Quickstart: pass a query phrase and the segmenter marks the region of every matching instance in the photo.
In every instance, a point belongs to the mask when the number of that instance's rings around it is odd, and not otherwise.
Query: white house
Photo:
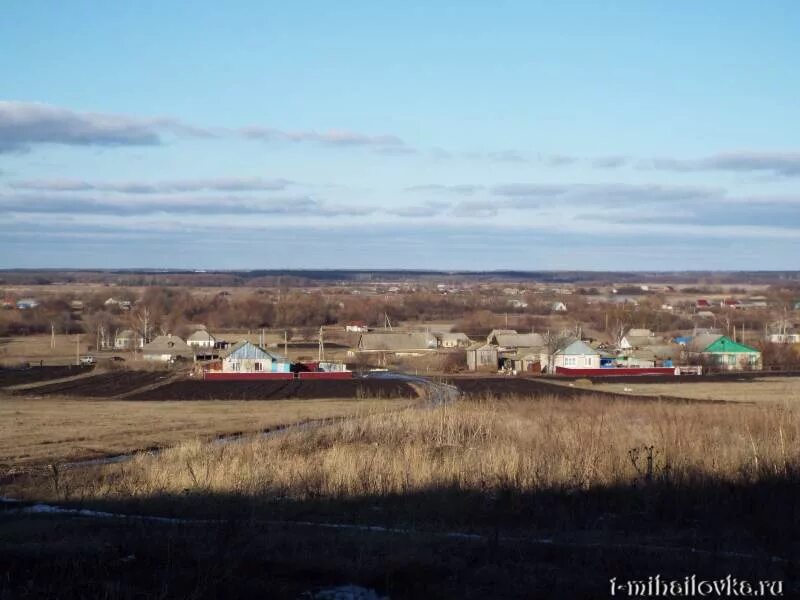
[[[188,345],[197,348],[212,348],[215,346],[216,340],[206,329],[199,329],[189,336],[186,341]]]
[[[144,338],[130,329],[126,329],[117,333],[114,339],[114,350],[129,350],[141,348],[144,346]]]
[[[560,301],[558,301],[551,304],[551,311],[554,312],[567,312],[567,307],[565,303]]]
[[[591,369],[600,368],[600,354],[598,351],[582,341],[576,340],[565,347],[555,352],[552,361],[553,367]]]
[[[268,351],[246,340],[242,340],[234,345],[222,360],[222,371],[236,373],[277,372],[286,373],[290,372],[291,364],[287,358]]]

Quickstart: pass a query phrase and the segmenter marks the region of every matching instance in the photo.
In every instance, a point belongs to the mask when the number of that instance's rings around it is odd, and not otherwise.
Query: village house
[[[466,348],[470,346],[471,340],[463,333],[443,332],[433,334],[437,338],[438,346],[442,348]]]
[[[111,297],[109,297],[104,303],[105,306],[109,308],[118,308],[123,311],[130,310],[131,306],[131,302],[126,300],[122,300]]]
[[[686,347],[686,357],[691,360],[698,361],[723,370],[740,370],[753,369],[757,370],[762,368],[762,353],[756,349],[719,334],[703,334],[694,337]]]
[[[351,321],[345,324],[345,331],[348,332],[361,333],[368,332],[369,329],[365,321]]]
[[[20,310],[24,310],[33,309],[39,306],[39,301],[35,299],[31,298],[24,298],[16,301],[16,308]]]
[[[580,340],[575,340],[555,352],[550,359],[552,370],[554,371],[560,367],[566,368],[583,369],[595,369],[600,368],[600,360],[601,356],[600,352],[586,343]]]
[[[783,333],[777,333],[769,334],[767,338],[769,342],[773,343],[782,344],[795,344],[800,343],[800,333],[793,331],[788,331]]]
[[[144,345],[144,340],[142,336],[137,334],[132,329],[126,329],[116,333],[114,340],[114,350],[130,350],[142,348]]]
[[[186,341],[188,345],[194,348],[214,348],[216,343],[216,338],[205,329],[198,329],[188,336]]]
[[[222,372],[237,373],[257,373],[261,372],[284,373],[291,372],[291,363],[287,358],[269,351],[246,340],[241,340],[232,346],[221,362]]]
[[[567,312],[567,307],[565,303],[560,301],[559,301],[552,303],[551,308],[550,307],[551,312],[556,312],[560,313]]]
[[[467,366],[470,371],[497,371],[499,363],[498,352],[497,346],[492,345],[479,342],[469,347],[466,352]]]
[[[145,344],[142,348],[143,360],[167,362],[174,362],[178,360],[194,360],[194,350],[180,337],[169,334],[156,337],[152,342]]]
[[[415,355],[436,350],[438,344],[436,336],[428,332],[393,332],[373,332],[361,334],[357,346],[359,352],[366,353],[393,353],[399,355]]]
[[[665,344],[665,340],[662,336],[657,336],[649,329],[630,329],[621,339],[619,347],[623,350],[627,350],[641,348],[649,346]]]
[[[494,330],[487,337],[487,343],[501,348],[510,349],[525,347],[540,347],[545,345],[544,339],[541,334],[535,333],[519,333],[515,330]]]

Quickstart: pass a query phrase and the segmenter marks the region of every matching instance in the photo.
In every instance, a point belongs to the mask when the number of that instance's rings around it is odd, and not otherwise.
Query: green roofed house
[[[759,350],[733,340],[725,336],[717,334],[705,334],[694,337],[688,345],[686,350],[688,358],[698,359],[712,367],[724,370],[758,370],[762,368],[762,356]]]

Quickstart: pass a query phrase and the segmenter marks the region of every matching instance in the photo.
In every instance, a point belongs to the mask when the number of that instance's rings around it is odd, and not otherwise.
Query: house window
[[[262,363],[260,362],[255,362],[254,365],[254,371],[261,371],[262,369]]]

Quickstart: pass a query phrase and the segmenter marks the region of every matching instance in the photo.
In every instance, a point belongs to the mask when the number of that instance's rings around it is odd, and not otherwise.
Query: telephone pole
[[[80,333],[76,334],[76,366],[80,366]]]

